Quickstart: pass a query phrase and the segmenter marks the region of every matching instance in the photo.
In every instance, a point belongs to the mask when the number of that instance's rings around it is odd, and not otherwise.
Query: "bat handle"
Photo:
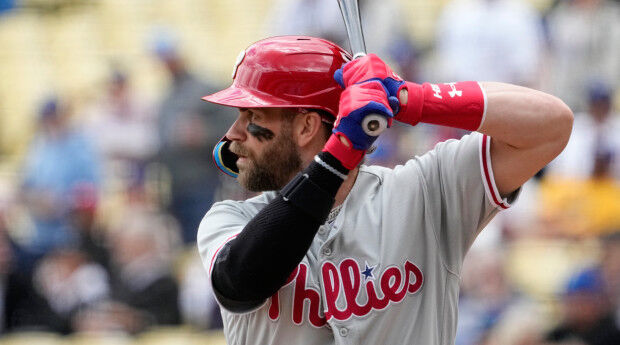
[[[337,0],[341,11],[349,39],[351,51],[353,53],[354,59],[366,55],[366,48],[362,29],[361,20],[359,9],[359,0]]]
[[[357,59],[366,55],[366,49],[361,22],[361,19],[359,9],[359,0],[337,0],[341,11],[347,32],[350,44],[350,47],[353,54],[353,59]],[[378,136],[387,128],[388,122],[384,115],[377,114],[367,114],[362,122],[362,128],[367,135],[372,136]]]

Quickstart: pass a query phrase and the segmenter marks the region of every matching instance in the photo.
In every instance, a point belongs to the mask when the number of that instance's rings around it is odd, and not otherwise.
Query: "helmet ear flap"
[[[231,140],[224,136],[218,143],[214,148],[213,153],[213,158],[214,162],[219,169],[226,174],[230,176],[235,178],[238,176],[239,170],[236,164],[238,156],[229,150]]]

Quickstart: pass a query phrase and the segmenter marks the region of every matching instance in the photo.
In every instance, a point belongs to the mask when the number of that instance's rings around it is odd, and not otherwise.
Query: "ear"
[[[322,120],[320,115],[317,112],[311,111],[307,113],[301,113],[296,115],[293,121],[293,132],[296,139],[297,143],[300,148],[306,147],[312,143],[318,135],[322,135],[321,129],[322,125]]]

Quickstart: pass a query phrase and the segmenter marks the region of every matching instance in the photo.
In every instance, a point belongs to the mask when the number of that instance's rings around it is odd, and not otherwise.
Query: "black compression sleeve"
[[[226,307],[234,311],[239,311],[256,306],[276,292],[286,281],[288,277],[305,255],[319,227],[324,223],[333,204],[335,195],[344,180],[338,174],[346,175],[348,171],[329,153],[323,152],[303,172],[305,179],[295,179],[289,183],[313,184],[306,185],[298,190],[309,190],[303,188],[320,188],[319,192],[312,198],[301,197],[293,195],[289,199],[280,195],[266,206],[247,224],[238,237],[228,243],[220,252],[215,261],[212,273],[212,280],[214,289]],[[318,209],[309,205],[302,205],[309,202],[322,203],[326,212],[320,215],[315,212],[309,212],[308,209]],[[287,190],[288,184],[283,190]]]

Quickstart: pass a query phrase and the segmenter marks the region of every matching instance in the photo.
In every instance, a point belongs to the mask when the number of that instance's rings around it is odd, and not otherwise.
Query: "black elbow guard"
[[[306,173],[300,173],[282,189],[280,193],[284,201],[290,203],[316,220],[321,224],[325,222],[334,203],[334,198],[310,179]]]

